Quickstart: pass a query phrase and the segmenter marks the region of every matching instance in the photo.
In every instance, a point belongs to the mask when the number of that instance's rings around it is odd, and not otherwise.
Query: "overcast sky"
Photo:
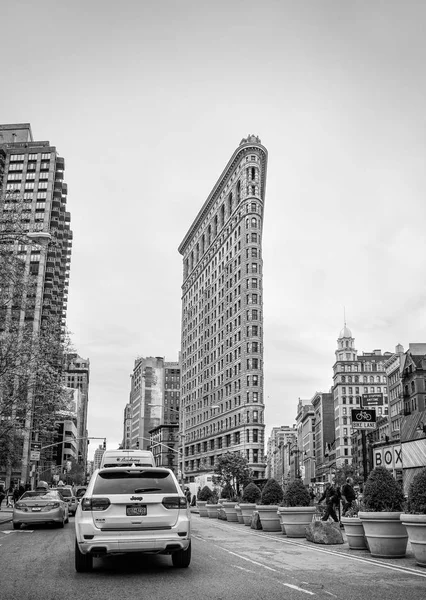
[[[251,133],[259,136],[269,152],[263,243],[266,434],[274,426],[294,424],[298,397],[310,400],[316,391],[328,391],[332,383],[332,367],[344,310],[359,351],[393,351],[397,343],[426,342],[426,171],[425,167],[426,47],[425,29],[426,3],[422,0],[214,0],[158,0],[28,1],[15,0],[2,7],[2,65],[0,113],[1,123],[30,122],[35,140],[49,140],[65,159],[68,202],[74,236],[69,295],[68,324],[77,353],[91,361],[88,435],[106,437],[110,448],[122,440],[123,411],[130,394],[130,376],[136,356],[163,356],[170,361],[177,360],[180,343],[182,261],[177,248],[240,140]]]

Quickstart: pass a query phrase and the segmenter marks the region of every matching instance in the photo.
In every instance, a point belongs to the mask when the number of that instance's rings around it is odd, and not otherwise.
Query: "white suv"
[[[77,572],[86,572],[92,570],[94,556],[139,552],[154,554],[171,554],[173,565],[177,567],[188,567],[191,559],[191,517],[188,503],[171,469],[150,467],[115,467],[100,469],[93,474],[84,496],[79,504],[75,517],[76,542],[75,547],[75,567]]]

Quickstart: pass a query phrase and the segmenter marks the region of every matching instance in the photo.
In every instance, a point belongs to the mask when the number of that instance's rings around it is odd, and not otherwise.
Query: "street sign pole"
[[[363,473],[363,477],[365,483],[367,476],[368,465],[367,456],[366,433],[366,432],[365,428],[361,430],[362,440],[362,451]]]

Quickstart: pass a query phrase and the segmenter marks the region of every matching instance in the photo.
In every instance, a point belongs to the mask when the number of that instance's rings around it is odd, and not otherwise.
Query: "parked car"
[[[114,467],[100,469],[93,474],[85,494],[78,506],[75,518],[76,541],[75,546],[75,567],[77,572],[92,571],[94,556],[140,552],[154,554],[171,554],[174,567],[188,567],[191,559],[191,514],[185,497],[172,471],[166,468]]]
[[[46,523],[55,524],[62,528],[69,520],[69,511],[67,502],[64,501],[58,491],[47,489],[36,489],[38,490],[25,492],[18,501],[14,504],[12,520],[14,529],[19,529],[22,524],[29,524]]]
[[[71,516],[75,515],[76,510],[78,505],[78,501],[76,497],[73,492],[71,487],[59,487],[57,488],[51,488],[54,490],[59,492],[64,500],[68,503],[69,513]]]

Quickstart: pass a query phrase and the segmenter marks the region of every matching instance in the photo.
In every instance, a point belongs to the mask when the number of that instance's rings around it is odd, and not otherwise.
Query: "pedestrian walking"
[[[11,484],[8,489],[6,495],[6,508],[11,507],[13,508],[13,497],[15,486],[12,484]]]
[[[321,521],[328,521],[330,516],[335,522],[339,522],[338,518],[335,511],[335,507],[339,505],[340,499],[339,493],[336,487],[330,483],[327,483],[323,494],[317,503],[320,504],[324,499],[326,504],[326,509]]]
[[[2,503],[6,496],[5,490],[3,485],[0,485],[0,509],[1,511],[1,507]]]
[[[352,503],[356,498],[356,494],[353,485],[353,478],[348,477],[345,483],[342,488],[342,497],[343,503],[342,512],[342,516],[345,516],[350,507],[351,507]]]

